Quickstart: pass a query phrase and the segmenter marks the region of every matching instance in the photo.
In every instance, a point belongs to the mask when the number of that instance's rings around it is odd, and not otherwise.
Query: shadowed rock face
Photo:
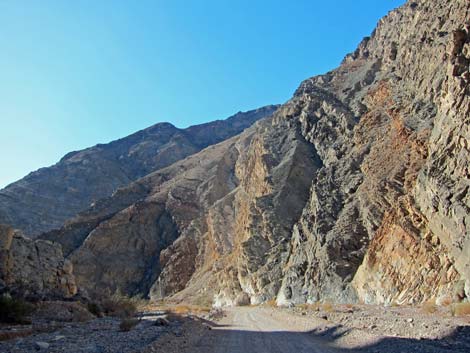
[[[78,283],[92,294],[120,289],[132,294],[142,293],[155,298],[170,297],[202,302],[215,300],[216,305],[257,303],[273,298],[280,304],[327,300],[339,302],[414,303],[433,298],[440,300],[470,298],[470,239],[469,156],[470,140],[469,119],[470,5],[467,0],[420,0],[407,3],[381,20],[371,36],[363,40],[356,51],[346,57],[338,69],[303,82],[292,98],[271,116],[259,121],[241,134],[141,178],[100,201],[55,232],[44,234],[43,238],[59,241],[74,264]]]
[[[151,172],[169,165],[199,151],[204,148],[238,134],[256,121],[273,113],[277,106],[269,106],[243,113],[241,112],[227,119],[190,127],[186,129],[179,129],[168,123],[160,123],[119,140],[106,144],[100,144],[84,150],[69,153],[53,166],[41,169],[10,185],[0,191],[0,223],[9,224],[31,236],[35,236],[45,231],[61,227],[66,220],[89,207],[93,202],[110,195],[118,189]]]
[[[32,299],[55,298],[64,298],[71,297],[77,293],[77,289],[73,273],[73,265],[69,260],[65,260],[62,253],[60,245],[43,240],[38,240],[34,241],[23,236],[18,232],[7,226],[0,225],[0,293],[6,290],[13,293]]]

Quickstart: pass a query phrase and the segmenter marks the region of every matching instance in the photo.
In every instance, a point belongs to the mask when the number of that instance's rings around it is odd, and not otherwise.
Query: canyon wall
[[[20,233],[7,226],[0,225],[0,293],[7,291],[16,295],[35,300],[42,299],[56,299],[69,298],[73,296],[77,293],[77,288],[73,274],[73,264],[68,260],[64,259],[60,245],[43,240],[32,240],[25,237]]]
[[[157,299],[167,298],[219,305],[255,304],[275,298],[279,305],[320,301],[413,304],[436,298],[437,302],[469,300],[470,296],[470,225],[469,123],[470,3],[466,0],[418,0],[408,2],[382,19],[370,37],[364,38],[355,52],[347,55],[338,69],[302,82],[292,98],[269,116],[237,135],[130,183],[67,222],[61,229],[43,234],[41,238],[59,242],[74,265],[77,283],[92,295],[120,290],[132,295],[141,294]]]

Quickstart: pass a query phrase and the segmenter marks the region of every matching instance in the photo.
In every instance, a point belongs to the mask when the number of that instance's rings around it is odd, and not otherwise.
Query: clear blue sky
[[[55,163],[64,153],[122,137],[158,122],[167,121],[181,127],[226,117],[238,111],[251,109],[268,104],[285,102],[303,79],[325,72],[337,66],[346,53],[353,51],[363,36],[370,34],[379,19],[390,10],[402,4],[405,0],[335,0],[323,1],[301,0],[164,0],[85,0],[0,0],[0,188],[33,170]]]

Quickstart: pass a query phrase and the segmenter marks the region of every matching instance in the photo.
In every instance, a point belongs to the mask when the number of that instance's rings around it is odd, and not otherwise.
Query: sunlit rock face
[[[270,116],[259,121],[240,134],[136,180],[68,222],[61,230],[40,236],[61,242],[74,265],[78,285],[92,293],[120,290],[132,294],[143,294],[155,299],[168,298],[221,306],[263,302],[275,298],[279,305],[318,301],[384,303],[418,303],[434,298],[439,301],[470,298],[470,166],[469,33],[470,3],[466,0],[420,0],[410,1],[381,20],[372,35],[364,39],[354,53],[347,55],[340,67],[332,72],[303,81],[291,99]]]

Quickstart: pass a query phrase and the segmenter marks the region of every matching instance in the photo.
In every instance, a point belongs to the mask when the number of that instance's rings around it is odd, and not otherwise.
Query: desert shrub
[[[0,295],[0,322],[9,323],[13,323],[22,324],[29,323],[29,320],[26,319],[26,316],[30,314],[33,310],[33,305],[25,301],[20,299],[16,299],[7,294]]]
[[[120,331],[126,332],[132,330],[140,321],[139,319],[131,318],[122,318],[119,327]]]
[[[297,307],[303,310],[319,311],[320,308],[320,304],[317,302],[313,303],[305,303],[296,305],[296,307]]]
[[[100,304],[95,302],[91,302],[87,304],[87,308],[89,312],[98,317],[102,317],[103,315],[103,310]]]
[[[102,299],[101,304],[102,309],[104,314],[108,316],[115,316],[123,318],[128,318],[134,316],[137,312],[139,305],[141,299],[131,298],[120,293],[116,293],[106,298]]]
[[[276,299],[272,299],[267,301],[266,300],[266,305],[270,307],[277,307],[277,303]]]
[[[452,298],[448,297],[443,299],[442,299],[440,303],[440,305],[445,307],[450,306],[453,302]]]
[[[332,312],[333,310],[333,305],[331,303],[327,302],[326,302],[321,305],[321,309],[326,312]]]
[[[171,313],[178,316],[189,315],[207,314],[211,311],[210,307],[195,305],[177,304],[179,305],[169,306],[165,310],[167,314]]]
[[[207,314],[211,311],[211,307],[207,306],[202,306],[196,305],[191,307],[191,312],[195,313],[196,314]]]
[[[170,309],[170,313],[171,312],[178,315],[182,315],[187,314],[191,312],[191,310],[190,306],[186,305],[176,305]]]
[[[171,311],[167,311],[164,315],[169,322],[177,322],[182,321],[183,317],[182,315],[175,313]]]
[[[194,305],[195,305],[202,308],[211,308],[212,306],[212,302],[213,302],[211,298],[207,296],[199,296],[193,300]]]
[[[220,308],[212,308],[209,314],[210,319],[215,320],[221,319],[223,318],[225,314],[223,310]]]
[[[431,314],[436,312],[437,311],[437,307],[435,303],[435,300],[430,300],[426,302],[422,305],[422,310],[426,313],[427,313]]]
[[[320,309],[320,303],[316,302],[318,303],[315,303],[311,304],[312,310],[317,311],[317,312],[320,311],[321,307]]]
[[[14,331],[8,331],[0,332],[0,342],[3,341],[15,339],[29,336],[33,334],[35,332],[31,329],[26,329],[28,330]]]
[[[452,316],[459,316],[470,315],[470,302],[465,302],[467,303],[456,303],[451,306],[451,312]]]

